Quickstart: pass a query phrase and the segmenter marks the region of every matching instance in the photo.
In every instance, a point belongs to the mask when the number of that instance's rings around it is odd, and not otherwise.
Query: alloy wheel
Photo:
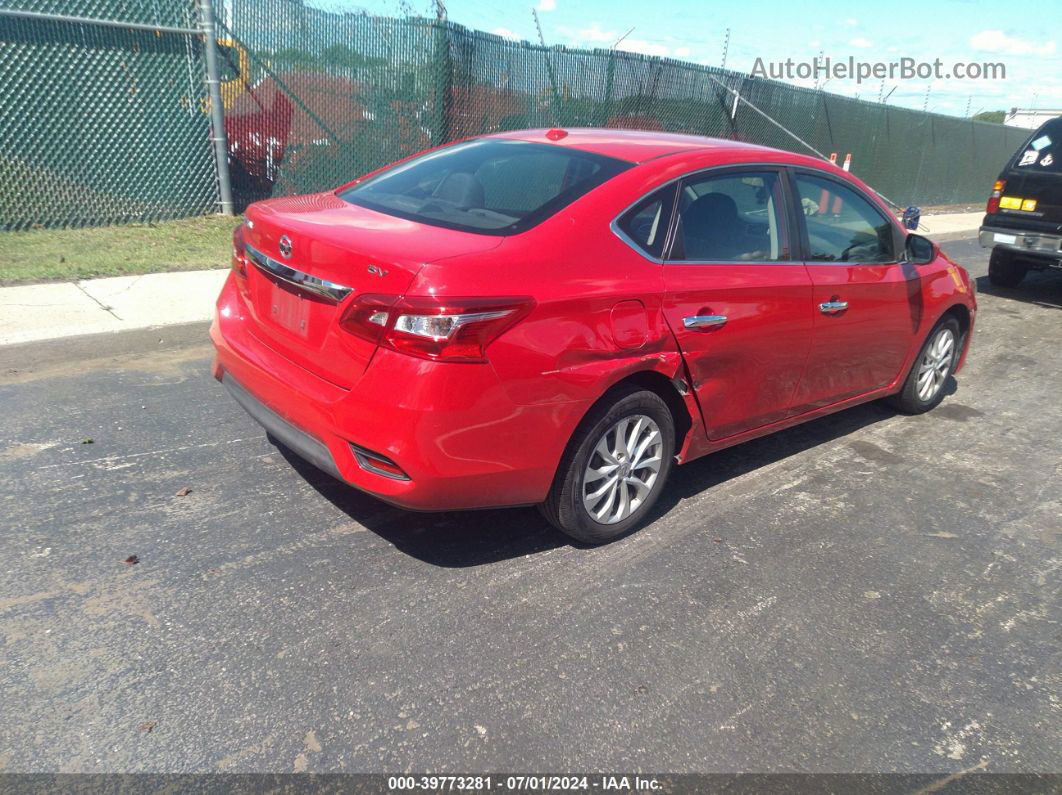
[[[583,507],[595,521],[604,524],[615,524],[627,518],[643,504],[657,484],[662,462],[663,438],[659,427],[653,419],[645,415],[638,414],[621,419],[608,429],[595,445],[585,469],[582,484]]]
[[[917,394],[919,399],[924,402],[932,400],[943,386],[951,370],[955,351],[955,335],[951,328],[944,327],[939,330],[925,350],[921,361],[917,378]]]

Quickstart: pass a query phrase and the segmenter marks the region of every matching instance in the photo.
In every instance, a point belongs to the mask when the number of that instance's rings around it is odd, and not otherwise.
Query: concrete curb
[[[212,318],[215,300],[228,273],[227,269],[163,273],[87,280],[74,283],[54,283],[0,288],[0,346],[85,335],[95,335],[207,321]]]
[[[212,318],[215,300],[228,273],[228,269],[217,269],[107,278],[65,283],[54,283],[0,288],[0,347],[50,340],[207,322]],[[953,240],[975,235],[983,217],[983,213],[968,213],[924,216],[918,232],[937,240]]]

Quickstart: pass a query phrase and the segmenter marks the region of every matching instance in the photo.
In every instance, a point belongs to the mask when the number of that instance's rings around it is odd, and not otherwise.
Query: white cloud
[[[670,54],[670,48],[662,44],[636,39],[626,38],[616,48],[620,50],[658,57],[668,57]]]
[[[976,50],[1005,53],[1015,55],[1054,55],[1057,46],[1053,40],[1038,44],[1031,41],[1008,35],[1000,30],[991,29],[978,32],[970,38],[970,46]]]
[[[608,31],[602,30],[597,22],[593,22],[590,28],[578,31],[577,35],[582,40],[587,42],[602,43],[606,42],[610,45],[618,39],[621,34],[614,31]]]
[[[593,22],[590,27],[576,31],[569,36],[577,46],[585,46],[609,48],[615,45],[617,50],[658,57],[690,58],[691,51],[690,47],[682,46],[673,49],[669,45],[655,41],[651,41],[629,36],[624,37],[624,30],[606,30],[597,22]]]
[[[849,18],[845,20],[845,24],[849,27],[857,27],[859,24],[858,20],[854,18]]]
[[[591,22],[589,28],[585,28],[580,31],[562,30],[573,46],[608,49],[614,46],[619,50],[664,58],[689,58],[693,51],[686,47],[672,47],[661,42],[629,35],[625,29],[607,30],[602,28],[600,22]]]
[[[556,10],[556,0],[540,0],[536,10],[543,12],[550,12]]]
[[[492,33],[507,39],[517,41],[521,40],[521,36],[515,32],[505,27],[494,28]]]
[[[874,43],[870,40],[862,37],[856,37],[848,41],[849,46],[857,48],[864,49],[872,47]]]

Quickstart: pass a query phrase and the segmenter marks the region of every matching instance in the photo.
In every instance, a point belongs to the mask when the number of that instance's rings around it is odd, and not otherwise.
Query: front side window
[[[894,229],[892,223],[869,201],[855,191],[835,181],[806,174],[797,174],[796,179],[797,190],[806,225],[809,245],[809,261],[857,263],[869,264],[894,262],[896,258],[894,248]]]
[[[591,190],[630,167],[626,162],[573,149],[529,142],[480,140],[445,148],[397,166],[339,193],[340,198],[359,206],[422,223],[484,234],[509,235],[525,231],[554,214]]]
[[[785,228],[780,175],[774,172],[729,173],[689,179],[680,189],[677,233],[670,259],[685,261],[747,261],[770,262],[788,260],[790,256]]]

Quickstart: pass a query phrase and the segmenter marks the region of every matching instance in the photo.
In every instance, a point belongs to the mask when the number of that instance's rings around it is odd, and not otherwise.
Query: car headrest
[[[445,177],[433,193],[434,197],[453,204],[463,209],[484,206],[484,190],[482,184],[473,174],[465,172],[454,172]]]
[[[738,221],[738,214],[736,204],[730,196],[717,192],[712,192],[698,198],[690,204],[684,215],[683,228],[692,232],[698,229],[718,229],[722,227],[728,227]]]

